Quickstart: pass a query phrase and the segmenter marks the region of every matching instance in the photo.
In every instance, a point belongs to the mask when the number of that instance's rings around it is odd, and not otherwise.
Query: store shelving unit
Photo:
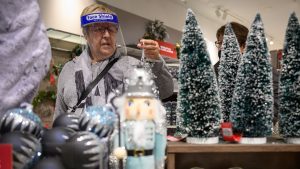
[[[300,145],[290,144],[284,143],[282,139],[278,138],[268,138],[268,143],[259,145],[235,144],[222,142],[218,144],[205,145],[189,144],[182,142],[169,142],[167,148],[167,169],[189,169],[194,167],[198,167],[202,169],[227,169],[231,167],[239,167],[243,169],[299,169],[300,167],[299,158],[300,160]]]

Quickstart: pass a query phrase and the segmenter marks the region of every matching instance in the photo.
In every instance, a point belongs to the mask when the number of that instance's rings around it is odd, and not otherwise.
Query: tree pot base
[[[242,137],[240,143],[241,144],[263,144],[267,143],[267,138],[265,137],[250,137],[252,138],[248,137]]]
[[[211,137],[203,138],[191,137],[187,137],[187,143],[196,144],[217,144],[219,141],[219,137]]]
[[[286,138],[286,142],[290,144],[300,144],[300,138]]]

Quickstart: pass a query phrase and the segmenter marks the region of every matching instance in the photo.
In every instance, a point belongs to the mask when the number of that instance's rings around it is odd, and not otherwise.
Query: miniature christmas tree
[[[179,88],[178,105],[177,109],[178,113],[178,117],[177,130],[183,134],[188,134],[187,141],[191,143],[205,143],[209,140],[214,143],[218,142],[219,131],[220,113],[218,93],[216,78],[214,74],[206,44],[201,31],[199,27],[194,14],[192,10],[188,9],[185,26],[182,39],[179,73]]]
[[[239,45],[237,40],[230,23],[228,23],[225,28],[221,54],[219,72],[219,90],[221,106],[221,113],[223,117],[224,122],[229,122],[230,115],[231,109],[232,98],[234,89],[237,72],[241,56]]]
[[[295,14],[296,13],[292,13],[289,19],[286,32],[285,41],[283,52],[283,56],[282,69],[280,81],[280,119],[280,133],[285,137],[300,137],[300,104],[299,106],[300,98],[300,92],[299,94],[300,86],[300,28],[298,20]]]
[[[250,137],[248,138],[258,137],[263,138],[264,142],[266,141],[265,137],[271,134],[272,122],[273,97],[272,80],[272,67],[265,37],[263,24],[259,13],[257,14],[249,32],[246,43],[246,50],[241,60],[241,64],[239,65],[232,103],[231,121],[233,122],[234,131],[235,130],[243,133],[243,137]]]

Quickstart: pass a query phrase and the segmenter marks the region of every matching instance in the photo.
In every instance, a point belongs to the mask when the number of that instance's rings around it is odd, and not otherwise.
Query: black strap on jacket
[[[83,100],[86,99],[86,98],[92,90],[104,76],[110,69],[114,64],[115,63],[117,62],[119,58],[114,58],[116,59],[111,60],[102,71],[87,87],[83,92],[80,97],[76,105],[72,108],[72,112],[75,112],[76,108],[78,108],[78,107]]]
[[[127,155],[130,156],[136,156],[134,157],[141,156],[146,156],[153,155],[153,150],[151,149],[149,150],[127,150]]]

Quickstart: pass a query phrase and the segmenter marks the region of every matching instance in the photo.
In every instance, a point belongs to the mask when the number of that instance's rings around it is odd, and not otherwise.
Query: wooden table
[[[196,167],[207,169],[227,169],[231,167],[240,167],[244,169],[300,169],[300,145],[289,144],[285,144],[282,139],[268,138],[268,143],[259,145],[252,145],[232,144],[224,143],[208,145],[189,144],[182,142],[169,142],[167,146],[167,169],[190,169]]]

